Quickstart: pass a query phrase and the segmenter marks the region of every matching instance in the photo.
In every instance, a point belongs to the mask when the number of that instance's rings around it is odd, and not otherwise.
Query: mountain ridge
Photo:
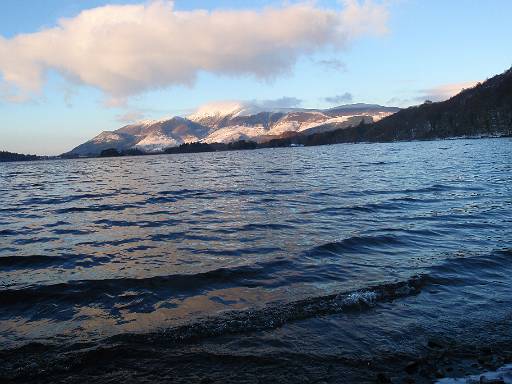
[[[168,119],[144,121],[124,126],[114,131],[104,131],[92,139],[76,147],[64,155],[85,156],[95,156],[107,149],[114,149],[121,152],[132,149],[138,149],[147,152],[156,152],[183,144],[195,142],[214,143],[228,143],[243,140],[250,140],[259,143],[282,137],[287,137],[294,132],[309,134],[330,129],[318,127],[327,123],[338,123],[337,128],[354,126],[362,122],[376,121],[397,112],[400,108],[392,107],[386,107],[374,104],[351,104],[328,109],[278,108],[268,111],[264,111],[259,107],[250,106],[246,108],[242,103],[232,103],[219,106],[219,111],[214,108],[202,109],[186,117],[176,116]]]
[[[217,112],[212,108],[186,117],[176,117],[166,120],[126,126],[114,131],[107,131],[70,151],[71,155],[95,155],[101,150],[112,148],[123,151],[131,148],[143,150],[162,150],[166,147],[178,147],[184,144],[199,143],[201,150],[205,150],[204,145],[237,143],[243,141],[252,141],[258,147],[297,145],[318,145],[351,142],[379,142],[438,139],[464,137],[489,137],[512,136],[512,68],[455,95],[446,101],[438,102],[428,102],[402,109],[371,104],[352,104],[326,109],[277,108],[272,111],[245,110],[243,104],[231,104]],[[176,133],[179,139],[167,137]],[[188,152],[195,147],[187,147]]]
[[[379,142],[438,139],[466,137],[499,137],[512,135],[512,67],[503,73],[493,76],[485,81],[463,91],[445,101],[433,103],[429,102],[407,108],[376,122],[347,128],[329,125],[325,132],[307,136],[296,135],[292,138],[276,142],[275,145],[286,145],[286,140],[297,144],[308,145],[317,145],[350,142]]]

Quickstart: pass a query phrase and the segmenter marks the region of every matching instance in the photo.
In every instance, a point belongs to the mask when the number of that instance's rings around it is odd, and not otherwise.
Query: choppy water
[[[221,366],[231,358],[240,375],[261,375],[266,364],[277,364],[289,379],[330,374],[333,364],[343,366],[343,374],[350,376],[362,360],[377,361],[390,357],[417,355],[428,337],[449,338],[471,345],[512,337],[512,142],[509,138],[384,144],[364,144],[181,155],[0,164],[0,346],[18,356],[24,345],[38,343],[57,347],[53,355],[62,356],[62,349],[78,351],[103,350],[149,346],[159,351],[170,348],[196,362],[194,376],[181,370],[181,377],[200,380],[204,362],[224,355]],[[11,362],[0,364],[11,375],[26,362]],[[318,370],[300,371],[307,361]]]

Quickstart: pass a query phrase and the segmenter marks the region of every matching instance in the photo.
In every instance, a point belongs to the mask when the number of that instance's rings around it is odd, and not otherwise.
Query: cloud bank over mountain
[[[416,101],[421,101],[428,100],[436,102],[440,101],[444,101],[457,94],[464,89],[470,88],[476,85],[479,81],[465,81],[467,82],[452,83],[440,85],[429,89],[425,89],[420,91],[421,95],[417,97]]]
[[[177,11],[172,1],[161,0],[135,5],[109,5],[83,11],[75,17],[59,20],[56,26],[31,33],[17,35],[11,38],[0,37],[0,87],[3,95],[13,101],[40,92],[45,83],[48,72],[55,71],[73,83],[91,86],[101,90],[111,99],[121,99],[150,90],[177,85],[192,85],[199,73],[206,72],[218,75],[239,76],[252,76],[263,79],[271,79],[289,71],[300,57],[326,49],[343,50],[356,38],[367,35],[385,34],[388,14],[385,6],[370,1],[345,0],[340,8],[321,8],[313,2],[288,3],[282,6],[265,8],[260,10]]]

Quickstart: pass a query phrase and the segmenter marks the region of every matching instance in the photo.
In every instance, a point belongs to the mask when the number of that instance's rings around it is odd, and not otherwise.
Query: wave
[[[169,196],[192,196],[201,195],[205,193],[207,193],[208,192],[204,190],[188,189],[179,189],[181,190],[176,190],[162,191],[158,192],[158,195]]]
[[[240,190],[229,190],[219,191],[218,193],[221,195],[225,194],[237,196],[264,196],[291,195],[300,194],[306,192],[302,189],[276,189],[268,190],[246,189],[242,189]]]
[[[23,211],[26,209],[23,207],[10,207],[4,208],[0,207],[0,213],[4,213],[4,212],[8,213],[19,212]]]
[[[118,227],[128,227],[151,228],[155,228],[169,226],[174,226],[183,222],[177,219],[173,219],[153,220],[154,221],[146,220],[137,221],[123,220],[101,219],[93,222],[94,224],[99,225],[105,228]],[[155,214],[164,214],[156,212]]]
[[[400,281],[382,283],[347,291],[340,291],[330,294],[311,297],[286,303],[272,303],[244,310],[230,311],[207,317],[194,320],[156,332],[139,334],[119,334],[107,338],[105,342],[139,342],[147,345],[188,343],[207,338],[233,334],[240,334],[281,327],[289,323],[306,319],[342,313],[364,311],[380,304],[420,294],[426,287],[450,287],[494,277],[496,270],[507,275],[506,267],[512,260],[512,248],[503,248],[490,253],[475,255],[454,255],[440,264],[427,268],[425,272]],[[144,302],[146,306],[151,304],[151,297],[141,297],[140,294],[157,295],[160,290],[179,294],[183,291],[197,290],[204,294],[204,289],[211,289],[229,283],[251,286],[255,279],[262,279],[269,270],[278,273],[290,267],[290,261],[284,258],[257,265],[223,268],[194,275],[178,275],[155,277],[144,279],[120,279],[93,281],[79,281],[44,287],[0,291],[0,306],[10,305],[19,303],[30,306],[41,299],[73,301],[99,298],[107,300]],[[261,281],[257,281],[253,286],[262,287]]]
[[[379,303],[391,301],[420,293],[422,289],[430,281],[427,276],[420,275],[412,277],[408,280],[371,286],[364,289],[314,297],[283,304],[270,305],[263,308],[228,312],[222,315],[208,318],[176,327],[166,329],[160,332],[147,334],[124,334],[113,336],[109,340],[116,341],[144,341],[150,343],[176,343],[192,341],[205,338],[221,336],[228,334],[245,333],[281,327],[287,323],[314,317],[337,314],[343,312],[367,309]]]
[[[328,207],[316,210],[304,212],[307,213],[316,213],[325,214],[333,216],[337,216],[340,212],[353,213],[359,212],[368,213],[373,213],[384,210],[388,211],[399,210],[403,208],[403,204],[390,201],[383,202],[375,203],[370,203],[359,205],[355,205],[336,207]]]
[[[46,243],[54,241],[58,241],[60,239],[57,237],[33,237],[35,238],[19,239],[15,240],[13,244],[20,245],[25,245],[39,243]]]
[[[4,230],[0,230],[0,236],[14,236],[19,234],[18,232],[13,230],[6,229]]]
[[[405,243],[403,237],[392,235],[379,235],[375,236],[354,236],[339,241],[331,242],[315,247],[308,251],[305,255],[313,255],[327,253],[334,253],[336,254],[344,252],[351,252],[362,251],[372,247],[385,247],[401,245]]]
[[[38,197],[34,197],[21,201],[20,205],[26,206],[29,205],[57,205],[67,203],[73,201],[85,199],[95,200],[96,199],[103,199],[101,198],[116,196],[116,193],[84,193],[82,194],[73,195],[62,197],[52,197],[46,198]]]
[[[463,191],[482,191],[483,188],[474,186],[460,185],[433,184],[427,186],[415,188],[398,189],[394,190],[391,189],[387,190],[356,190],[343,192],[341,195],[346,196],[361,196],[382,195],[411,194],[420,194],[436,192]]]
[[[220,196],[266,196],[287,195],[291,195],[304,192],[304,190],[288,189],[264,190],[249,189],[231,190],[203,190],[182,189],[178,190],[161,191],[155,196],[151,196],[146,199],[145,203],[153,204],[170,203],[193,198],[193,199],[212,200],[217,198]]]
[[[238,228],[235,228],[234,231],[247,231],[268,230],[274,230],[291,229],[295,228],[293,226],[284,224],[268,223],[251,223]]]
[[[208,198],[209,193],[210,195],[214,191],[203,190],[183,189],[178,190],[160,191],[156,196],[152,196],[146,199],[145,203],[153,204],[157,204],[170,202],[174,202],[187,199],[194,198]]]
[[[424,196],[418,197],[413,197],[408,194],[448,191],[457,190],[467,190],[474,191],[479,189],[461,188],[456,188],[440,185],[433,185],[433,186],[417,189],[409,189],[393,191],[364,191],[356,194],[359,196],[372,195],[402,194],[403,196],[394,197],[380,202],[369,202],[365,204],[329,207],[303,212],[308,214],[315,213],[323,214],[335,216],[341,213],[353,214],[356,213],[374,213],[382,211],[398,211],[410,207],[411,204],[425,204],[438,203],[444,199],[442,197],[436,198],[428,198]]]
[[[185,249],[192,253],[197,254],[204,254],[222,256],[238,256],[255,254],[256,255],[272,254],[281,250],[280,248],[272,247],[256,247],[248,248],[226,249],[196,249],[192,248],[180,247],[180,251]]]
[[[59,209],[55,210],[56,213],[61,214],[71,213],[84,212],[92,212],[115,211],[121,211],[132,208],[140,208],[140,205],[134,204],[122,204],[118,205],[110,204],[103,204],[99,205],[94,205],[82,207],[72,207]]]
[[[453,285],[459,281],[463,282],[473,279],[473,275],[480,277],[485,274],[505,273],[505,267],[512,262],[512,249],[508,248],[503,248],[492,252],[470,257],[460,256],[456,255],[440,264],[430,268],[435,277],[439,277],[439,281],[450,281]]]
[[[95,266],[112,261],[109,256],[92,256],[85,254],[76,253],[72,254],[61,253],[51,256],[45,255],[10,256],[0,256],[0,267],[3,267],[11,269],[31,269],[52,268],[59,266],[68,268],[71,266],[81,267],[82,268]],[[14,253],[17,249],[8,249],[3,249]]]
[[[61,263],[66,262],[67,258],[59,256],[46,256],[34,255],[32,256],[4,256],[0,257],[0,267],[29,267],[41,265],[48,265],[54,263]]]
[[[235,285],[253,287],[256,280],[264,280],[269,274],[286,265],[289,261],[280,259],[247,266],[241,266],[230,268],[222,268],[195,274],[178,274],[162,276],[156,276],[145,278],[123,278],[96,280],[79,280],[50,285],[41,285],[17,289],[0,290],[0,306],[23,305],[29,305],[50,300],[54,301],[80,303],[92,302],[96,300],[106,301],[110,299],[114,300],[128,291],[149,297],[154,296],[158,298],[162,294],[167,294],[171,292],[175,294],[191,293]],[[6,262],[17,263],[22,261],[9,258]]]

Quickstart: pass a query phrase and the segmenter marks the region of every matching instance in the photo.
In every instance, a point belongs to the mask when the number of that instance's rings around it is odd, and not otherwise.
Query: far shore
[[[77,155],[64,154],[56,156],[46,156],[21,154],[4,151],[0,151],[0,163],[5,162],[26,162],[56,160],[101,158],[122,157],[153,156],[158,155],[180,154],[235,151],[277,148],[288,148],[309,147],[342,144],[365,144],[417,142],[464,140],[510,138],[510,135],[481,135],[477,136],[465,136],[453,137],[407,140],[383,141],[353,141],[313,144],[314,143],[303,143],[294,138],[274,140],[264,143],[259,143],[243,140],[229,144],[219,143],[208,144],[199,142],[183,144],[177,147],[172,147],[168,148],[163,151],[153,152],[146,152],[136,149],[132,149],[125,151],[119,151],[114,148],[108,149],[97,155],[92,154],[79,156]]]

